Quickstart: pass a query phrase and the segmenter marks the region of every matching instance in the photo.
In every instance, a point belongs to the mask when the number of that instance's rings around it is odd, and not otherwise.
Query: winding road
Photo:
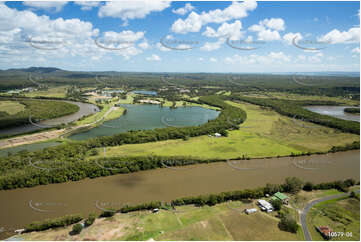
[[[317,204],[322,202],[338,198],[346,196],[350,194],[351,193],[340,193],[342,194],[338,194],[321,198],[310,202],[311,203],[308,203],[301,213],[300,216],[301,223],[304,234],[305,240],[308,241],[312,241],[311,235],[308,229],[306,219],[307,214],[312,207]],[[361,190],[357,190],[353,192],[359,193],[360,191]]]

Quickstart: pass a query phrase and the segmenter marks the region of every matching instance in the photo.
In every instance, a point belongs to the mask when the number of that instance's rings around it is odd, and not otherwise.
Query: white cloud
[[[344,31],[342,32],[336,29],[335,29],[324,35],[318,38],[318,41],[324,42],[332,44],[345,43],[355,43],[360,42],[360,28],[350,28],[348,31]]]
[[[217,59],[213,57],[211,57],[210,60],[212,62],[217,62]]]
[[[167,47],[163,46],[159,41],[156,45],[157,48],[162,51],[169,51],[172,49],[169,48],[165,48]]]
[[[357,47],[351,50],[353,51],[350,52],[355,53],[360,53],[360,49],[361,48]]]
[[[138,32],[134,32],[130,30],[126,30],[119,32],[109,31],[104,33],[104,37],[109,40],[116,41],[120,41],[135,42],[143,38],[144,36],[144,32],[140,31]]]
[[[290,57],[285,55],[283,52],[270,52],[270,54],[268,56],[273,60],[278,60],[286,62],[289,62],[290,61]]]
[[[43,9],[48,11],[50,10],[54,10],[57,12],[61,11],[62,9],[67,3],[66,1],[25,1],[24,0],[23,5],[34,8],[39,9]]]
[[[322,59],[324,56],[325,55],[321,52],[318,52],[313,55],[309,56],[302,55],[298,55],[296,59],[295,58],[295,62],[304,63],[314,63],[312,64],[322,63]],[[330,60],[334,60],[334,58],[333,57],[329,57],[326,59]]]
[[[177,9],[173,9],[172,12],[179,15],[184,15],[189,12],[193,10],[194,8],[190,3],[186,3],[184,7],[182,8]]]
[[[204,61],[204,58],[200,57],[197,59],[200,61]]]
[[[258,33],[258,40],[268,41],[279,40],[281,39],[280,35],[278,31],[274,30],[273,31],[269,29],[265,30],[263,30],[259,32]]]
[[[242,23],[238,20],[234,21],[236,22],[230,24],[226,23],[224,23],[219,27],[218,28],[216,32],[212,27],[207,26],[205,31],[201,34],[208,37],[225,37],[229,36],[231,40],[239,40],[243,35],[243,33],[241,31],[242,27]]]
[[[145,40],[141,43],[137,45],[144,50],[146,50],[150,48],[150,45],[147,40]]]
[[[39,56],[46,59],[47,63],[58,65],[54,60],[64,59],[77,57],[84,57],[95,60],[100,58],[110,52],[109,51],[96,45],[94,41],[99,35],[99,30],[94,27],[91,22],[83,21],[77,18],[67,19],[60,18],[52,19],[48,16],[44,15],[39,16],[33,12],[26,10],[22,11],[7,7],[4,3],[0,3],[0,43],[2,47],[0,58],[6,55],[9,62],[17,62],[28,65],[31,64],[31,60],[40,60]],[[123,44],[115,41],[137,41],[144,38],[144,32],[135,32],[128,30],[120,32],[105,32],[102,36],[103,43],[107,41],[111,44],[105,44],[110,47],[118,47]],[[133,44],[128,44],[128,48],[121,51],[112,51],[113,55],[121,56],[128,59],[132,56],[142,53],[141,49],[136,48]],[[33,44],[37,41],[43,41],[44,39],[52,48],[56,39],[56,50],[46,50],[39,48],[39,44]],[[28,58],[21,58],[25,56]]]
[[[181,19],[176,20],[173,24],[171,28],[173,32],[178,33],[199,32],[203,26],[209,23],[222,23],[234,19],[244,18],[244,17],[248,16],[248,11],[254,10],[257,6],[256,1],[251,0],[247,0],[243,2],[234,2],[228,7],[222,10],[218,9],[212,10],[208,12],[203,12],[200,14],[195,13],[197,12],[192,11],[185,20]]]
[[[267,55],[259,55],[253,54],[246,56],[241,56],[237,54],[234,55],[230,57],[225,57],[225,62],[228,64],[235,64],[254,65],[263,64],[263,65],[267,64],[268,65],[277,64],[277,65],[286,63],[290,62],[291,58],[283,53],[284,52],[271,52]]]
[[[100,5],[100,1],[75,1],[74,3],[81,6],[81,10],[85,11],[90,10],[94,7],[98,7]]]
[[[219,38],[218,41],[214,42],[207,42],[201,47],[200,48],[201,50],[206,51],[211,51],[219,49],[225,41],[225,38]]]
[[[273,18],[269,19],[265,19],[261,22],[262,24],[263,25],[271,29],[273,29],[279,31],[283,31],[285,28],[284,20],[280,18]]]
[[[294,39],[297,40],[301,40],[303,38],[301,34],[299,33],[293,33],[292,32],[285,34],[283,37],[283,39],[287,44],[291,45]]]
[[[284,20],[280,18],[273,18],[269,19],[265,19],[261,21],[257,24],[251,26],[247,29],[253,32],[257,32],[258,40],[271,41],[275,40],[279,40],[282,38],[281,37],[278,31],[283,31],[285,28]]]
[[[149,61],[161,61],[161,59],[158,55],[152,54],[152,56],[151,57],[147,57],[146,60]]]
[[[107,2],[99,8],[98,17],[110,17],[119,18],[126,22],[130,19],[141,19],[145,17],[152,12],[159,12],[169,7],[172,2],[164,1],[153,0],[151,1],[113,1]]]

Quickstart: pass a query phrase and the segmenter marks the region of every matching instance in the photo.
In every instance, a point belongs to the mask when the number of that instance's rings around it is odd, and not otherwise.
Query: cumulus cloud
[[[159,50],[164,51],[171,51],[171,49],[169,48],[167,48],[164,46],[159,42],[157,42],[156,46]]]
[[[303,34],[297,33],[299,32],[295,33],[289,32],[291,33],[288,33],[283,36],[283,40],[288,44],[291,45],[294,39],[297,40],[301,40],[303,38],[302,35]]]
[[[225,38],[220,38],[215,42],[207,42],[202,46],[200,48],[201,50],[206,51],[213,51],[218,49],[224,44],[225,40]]]
[[[296,63],[313,63],[315,64],[322,63],[322,59],[324,56],[324,54],[322,52],[318,52],[313,55],[309,56],[302,55],[298,55],[296,59],[295,60]],[[329,57],[326,59],[330,60],[334,60],[334,58],[333,57]]]
[[[194,8],[190,3],[186,3],[184,7],[183,8],[173,9],[172,12],[179,15],[184,15],[189,12],[193,10]]]
[[[161,61],[161,59],[158,55],[154,54],[153,53],[151,57],[147,57],[146,60],[149,61]]]
[[[358,47],[355,48],[351,50],[352,53],[356,53],[360,54],[360,48]]]
[[[100,2],[98,1],[75,1],[74,3],[81,6],[81,10],[86,11],[90,10],[94,7],[98,7],[100,4]]]
[[[145,40],[141,43],[137,45],[144,50],[146,50],[150,48],[150,45],[146,39],[143,39]]]
[[[107,2],[99,8],[98,17],[108,17],[119,18],[126,22],[130,19],[141,19],[145,17],[152,12],[159,12],[169,7],[172,2],[164,1],[153,0],[151,1],[113,1]]]
[[[265,55],[261,55],[253,54],[246,56],[241,56],[237,54],[234,55],[230,57],[226,57],[224,61],[228,64],[243,64],[247,65],[264,64],[272,65],[273,64],[279,64],[286,63],[290,62],[291,58],[282,52],[270,52],[269,54]]]
[[[234,2],[228,7],[222,10],[220,9],[212,10],[208,12],[202,12],[200,15],[193,11],[190,13],[186,19],[179,19],[175,21],[172,25],[171,30],[176,33],[181,33],[183,34],[191,32],[199,32],[204,25],[211,23],[221,23],[235,19],[243,18],[248,16],[248,11],[254,10],[257,6],[256,1],[251,0],[247,0],[243,2]]]
[[[213,57],[211,57],[210,60],[212,62],[217,62],[217,59]]]
[[[234,21],[236,22],[230,24],[226,23],[224,23],[219,27],[218,27],[217,31],[212,28],[208,26],[207,26],[205,31],[201,34],[208,37],[230,37],[230,39],[235,40],[239,40],[243,35],[242,31],[241,33],[242,26],[241,22],[238,20]]]
[[[47,10],[47,11],[51,10],[55,10],[57,12],[61,11],[62,9],[67,3],[66,1],[27,1],[23,2],[23,5],[34,8],[39,9]]]
[[[318,38],[318,41],[326,42],[331,44],[346,43],[355,43],[360,42],[360,28],[351,28],[347,31],[342,31],[342,32],[337,29],[335,29],[324,35]]]
[[[44,15],[38,15],[33,12],[26,10],[22,11],[7,7],[4,3],[0,3],[0,44],[3,48],[0,57],[7,56],[7,60],[11,62],[16,62],[36,60],[40,57],[45,58],[50,64],[49,60],[57,60],[63,58],[72,58],[77,56],[84,57],[88,57],[93,60],[98,59],[109,52],[104,48],[100,48],[96,45],[94,40],[99,38],[99,30],[93,26],[91,22],[83,21],[77,18],[67,19],[60,18],[52,19],[48,16]],[[144,32],[134,32],[127,30],[120,32],[106,32],[101,35],[104,44],[111,47],[119,47],[119,43],[115,41],[137,41],[144,38]],[[122,56],[126,59],[143,52],[134,45],[127,45],[130,47],[118,52],[113,51],[112,54]],[[55,42],[56,51],[43,49],[38,47],[44,47],[44,44],[38,44],[41,41],[53,48]],[[25,55],[28,58],[20,58]]]
[[[271,41],[276,40],[280,40],[281,38],[279,31],[283,31],[285,28],[285,24],[283,19],[279,18],[273,18],[269,19],[265,19],[256,24],[249,27],[248,30],[253,32],[257,32],[258,40]]]

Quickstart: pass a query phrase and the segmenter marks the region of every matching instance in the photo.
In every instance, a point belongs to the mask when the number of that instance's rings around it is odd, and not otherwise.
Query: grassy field
[[[0,112],[5,112],[10,115],[13,115],[17,113],[25,110],[25,105],[22,104],[16,101],[0,101]]]
[[[103,218],[96,220],[95,224],[83,230],[79,235],[71,236],[69,234],[71,227],[39,232],[34,232],[22,235],[25,240],[147,240],[151,239],[158,240],[262,240],[302,240],[299,233],[295,234],[279,230],[277,225],[279,221],[273,214],[268,214],[260,212],[250,215],[240,212],[246,208],[254,207],[254,200],[252,203],[235,201],[235,202],[221,204],[211,207],[207,206],[196,208],[198,207],[188,206],[177,207],[177,212],[162,210],[158,213],[153,213],[146,211],[127,213],[129,214],[116,214],[114,217],[105,219]]]
[[[313,240],[323,240],[322,236],[316,231],[315,226],[328,226],[335,232],[342,232],[345,234],[342,236],[333,237],[332,240],[337,240],[346,241],[344,240],[359,241],[360,239],[360,201],[354,198],[343,198],[331,200],[318,204],[311,209],[307,217],[307,221],[310,231]],[[351,236],[346,236],[346,232],[349,235],[350,231],[353,235]]]
[[[25,94],[26,97],[35,97],[39,96],[46,97],[50,97],[65,98],[66,94],[66,89],[70,86],[61,86],[59,87],[52,87],[45,91],[38,91],[30,92]]]
[[[289,155],[293,152],[296,153],[302,152],[327,151],[334,145],[342,145],[359,140],[359,136],[351,134],[343,133],[337,130],[314,124],[297,121],[279,114],[274,111],[252,104],[228,102],[230,104],[241,108],[247,112],[247,120],[240,126],[240,130],[230,131],[228,137],[217,138],[205,136],[191,138],[187,141],[181,140],[171,140],[141,144],[135,144],[110,147],[107,150],[107,156],[140,155],[157,155],[168,156],[181,154],[187,156],[193,156],[203,158],[237,158],[244,155],[252,158],[263,157]]]
[[[105,117],[104,121],[106,121],[118,118],[123,115],[123,114],[125,110],[125,108],[120,107],[116,107]]]

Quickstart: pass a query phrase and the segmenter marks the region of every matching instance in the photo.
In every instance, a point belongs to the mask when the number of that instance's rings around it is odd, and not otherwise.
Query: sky
[[[0,69],[25,68],[33,66],[54,67],[75,71],[183,72],[258,72],[262,73],[275,72],[360,71],[360,5],[359,1],[347,2],[322,2],[230,1],[160,1],[156,0],[142,1],[133,0],[100,2],[80,1],[71,2],[57,1],[30,1],[22,2],[16,1],[0,2]]]

